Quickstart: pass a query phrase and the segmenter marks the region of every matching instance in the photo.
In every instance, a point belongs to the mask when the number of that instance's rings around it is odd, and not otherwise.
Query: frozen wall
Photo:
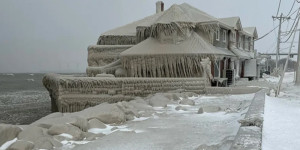
[[[207,83],[207,79],[203,78],[129,78],[97,77],[79,77],[62,75],[52,74],[44,76],[43,83],[47,90],[49,91],[52,103],[52,111],[69,112],[79,111],[91,106],[106,102],[113,103],[121,101],[128,101],[132,99],[137,96],[147,96],[148,94],[152,94],[160,92],[164,92],[181,89],[185,92],[194,92],[198,94],[204,93],[204,90]]]

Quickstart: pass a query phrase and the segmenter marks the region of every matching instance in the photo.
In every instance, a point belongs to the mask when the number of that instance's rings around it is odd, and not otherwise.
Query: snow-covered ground
[[[294,72],[286,73],[283,81],[283,85],[279,96],[275,98],[271,92],[271,97],[266,96],[265,109],[263,129],[262,150],[298,150],[300,146],[300,125],[299,127],[300,121],[299,117],[300,115],[300,87],[295,86],[293,82],[294,80]],[[270,77],[265,77],[271,82],[277,82],[280,78]]]
[[[151,150],[156,149],[171,149],[175,150],[188,149],[195,149],[202,145],[206,145],[221,149],[222,150],[229,149],[232,142],[240,126],[238,120],[244,117],[244,114],[247,110],[247,106],[250,104],[254,94],[246,94],[244,95],[216,96],[206,96],[194,97],[195,102],[195,106],[181,105],[188,110],[186,111],[178,111],[174,109],[180,104],[172,104],[164,108],[157,107],[154,114],[150,117],[137,119],[128,122],[122,126],[118,126],[116,130],[112,131],[111,132],[112,126],[107,126],[107,129],[91,130],[88,132],[101,133],[107,134],[104,136],[94,141],[81,145],[71,146],[70,148],[78,149],[94,150],[99,149],[103,150],[107,149],[111,150],[126,149],[134,150],[147,149]],[[204,106],[219,106],[227,111],[223,111],[212,113],[197,114],[198,108]],[[69,149],[66,145],[63,149]],[[237,111],[240,107],[241,109]]]

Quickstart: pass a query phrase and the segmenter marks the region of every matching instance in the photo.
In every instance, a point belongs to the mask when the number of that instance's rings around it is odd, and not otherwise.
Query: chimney
[[[164,11],[164,3],[162,1],[158,1],[157,3],[156,1],[156,13],[159,13]]]

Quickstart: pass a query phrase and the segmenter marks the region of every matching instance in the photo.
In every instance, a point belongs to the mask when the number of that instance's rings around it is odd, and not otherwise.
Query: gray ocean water
[[[42,79],[45,74],[37,74],[23,73],[21,74],[0,74],[0,123],[15,124],[29,124],[36,120],[37,120],[51,113],[51,109],[49,93],[44,87],[42,83]]]

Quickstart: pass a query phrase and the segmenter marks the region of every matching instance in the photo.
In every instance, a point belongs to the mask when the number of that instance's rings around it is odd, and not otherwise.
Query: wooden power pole
[[[272,16],[273,19],[279,19],[279,25],[278,34],[277,43],[276,58],[276,68],[278,68],[279,57],[280,45],[281,39],[280,41],[281,37],[281,26],[283,19],[290,19],[290,17],[283,17],[283,14],[281,13],[280,17],[276,16]]]
[[[296,67],[296,78],[295,83],[296,85],[300,85],[300,54],[299,56],[300,52],[300,31],[299,33],[298,48],[297,62]]]

